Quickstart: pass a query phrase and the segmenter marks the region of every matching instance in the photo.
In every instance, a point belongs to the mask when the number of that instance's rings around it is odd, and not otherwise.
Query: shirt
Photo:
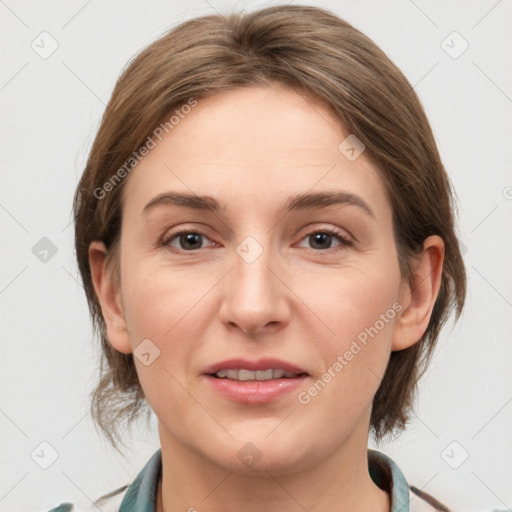
[[[449,509],[427,494],[413,486],[409,486],[404,476],[394,461],[383,453],[369,449],[368,454],[369,473],[374,483],[390,495],[391,503],[391,512],[431,512],[440,511],[449,512]],[[155,512],[156,508],[157,489],[161,477],[162,463],[161,448],[150,459],[132,483],[114,491],[98,499],[83,512],[97,512],[98,508],[103,512]],[[48,512],[80,512],[70,503],[63,503]]]

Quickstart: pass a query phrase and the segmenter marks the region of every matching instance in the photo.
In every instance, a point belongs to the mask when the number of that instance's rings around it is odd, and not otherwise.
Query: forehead
[[[315,99],[282,86],[262,87],[255,86],[232,90],[198,100],[197,105],[183,116],[131,172],[125,191],[125,200],[140,210],[151,197],[168,189],[224,197],[232,201],[245,199],[253,202],[257,198],[268,205],[272,202],[281,201],[282,197],[305,192],[312,189],[316,191],[336,188],[363,195],[370,202],[387,202],[384,187],[378,170],[363,153],[354,161],[347,159],[339,149],[340,144],[349,134],[326,105]]]
[[[299,158],[317,153],[316,158],[329,146],[335,149],[344,136],[340,123],[318,100],[300,94],[291,89],[278,85],[267,87],[254,86],[232,90],[199,100],[198,104],[190,114],[183,119],[173,132],[179,131],[180,144],[186,138],[188,147],[195,146],[196,151],[185,156],[187,160],[200,160],[206,154],[213,158],[227,160],[237,160],[241,163],[260,165],[278,156],[287,157],[292,150]],[[330,156],[325,154],[324,163],[330,161]]]

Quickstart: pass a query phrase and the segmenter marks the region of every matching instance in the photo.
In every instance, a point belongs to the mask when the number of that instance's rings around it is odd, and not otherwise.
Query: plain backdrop
[[[131,450],[122,458],[96,433],[88,413],[88,398],[97,376],[98,344],[92,339],[87,307],[74,260],[71,200],[102,114],[119,73],[134,54],[175,25],[192,17],[267,6],[277,2],[189,1],[26,1],[0,0],[1,75],[0,79],[1,139],[0,221],[1,225],[0,301],[1,313],[1,397],[0,408],[1,454],[0,510],[13,512],[44,511],[66,500],[81,506],[132,480],[159,445],[153,417],[151,431],[135,430]],[[421,382],[415,415],[407,432],[394,441],[376,447],[394,458],[410,483],[430,493],[458,512],[512,509],[512,379],[511,375],[512,249],[511,238],[512,188],[512,72],[511,1],[353,1],[295,2],[327,7],[368,35],[388,54],[413,84],[429,116],[442,157],[460,201],[460,238],[469,277],[468,307],[458,325],[444,331],[430,369]]]

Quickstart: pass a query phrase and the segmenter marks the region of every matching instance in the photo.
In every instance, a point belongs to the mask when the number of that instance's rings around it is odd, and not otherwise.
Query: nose
[[[285,284],[286,279],[277,260],[270,255],[271,250],[260,248],[261,253],[254,259],[256,247],[254,241],[247,246],[240,244],[234,258],[233,267],[224,280],[223,299],[219,314],[222,322],[230,329],[240,329],[244,334],[255,335],[273,332],[282,328],[289,322],[290,314],[289,300],[292,293]],[[249,247],[249,252],[243,250]]]

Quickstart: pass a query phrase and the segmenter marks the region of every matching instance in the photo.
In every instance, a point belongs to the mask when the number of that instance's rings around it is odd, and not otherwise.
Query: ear
[[[421,339],[428,326],[434,305],[440,289],[444,256],[444,242],[439,236],[434,235],[427,238],[424,243],[422,252],[413,262],[411,283],[403,282],[400,293],[400,303],[403,308],[397,320],[395,331],[393,337],[392,350],[397,351],[405,349],[413,345]]]
[[[112,346],[120,352],[127,354],[132,351],[121,300],[120,284],[117,284],[111,273],[106,270],[106,261],[107,251],[105,246],[102,242],[94,241],[89,245],[89,261],[94,289],[100,303],[103,317],[107,328],[107,337]]]

